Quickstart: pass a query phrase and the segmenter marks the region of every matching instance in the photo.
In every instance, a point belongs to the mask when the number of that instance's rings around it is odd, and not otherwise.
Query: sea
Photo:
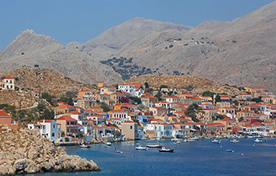
[[[263,138],[263,143],[254,143],[254,139],[239,139],[240,143],[231,143],[229,139],[222,139],[222,143],[218,144],[212,143],[210,139],[203,139],[193,142],[177,144],[169,140],[145,140],[124,142],[112,143],[112,146],[107,146],[104,144],[97,144],[91,145],[91,148],[86,149],[75,146],[62,147],[67,151],[68,154],[77,155],[96,162],[100,167],[102,171],[96,172],[62,173],[55,173],[37,174],[35,175],[48,176],[52,175],[57,176],[104,176],[108,175],[113,176],[179,176],[276,176],[276,138]],[[135,146],[139,145],[146,146],[146,144],[155,144],[158,143],[168,148],[174,148],[174,153],[162,153],[157,149],[151,148],[147,151],[135,150]],[[230,149],[233,152],[226,152]],[[123,152],[121,153],[117,153],[118,150]]]

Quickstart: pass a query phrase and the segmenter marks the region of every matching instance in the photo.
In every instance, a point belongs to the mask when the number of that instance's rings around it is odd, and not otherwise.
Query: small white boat
[[[107,147],[108,146],[111,146],[113,144],[110,142],[106,142]]]
[[[148,147],[142,147],[141,145],[134,148],[137,150],[148,150]]]
[[[221,140],[215,139],[214,140],[213,138],[212,143],[220,144],[221,142]]]
[[[124,152],[120,150],[117,150],[116,153],[118,153],[122,154]]]
[[[89,148],[91,147],[85,144],[81,144],[80,146],[79,144],[79,148]]]
[[[164,147],[163,147],[158,151],[161,152],[174,152],[174,149],[167,149]]]
[[[149,144],[147,145],[146,146],[146,147],[151,148],[162,148],[164,146],[157,144]]]
[[[182,141],[182,139],[174,138],[170,140],[173,142]]]
[[[181,141],[179,140],[174,143],[178,144],[181,144]]]
[[[263,141],[257,138],[253,141],[256,143],[262,143]]]

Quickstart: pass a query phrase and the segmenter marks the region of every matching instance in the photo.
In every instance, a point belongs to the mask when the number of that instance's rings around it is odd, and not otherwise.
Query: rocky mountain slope
[[[161,85],[165,85],[171,88],[181,89],[184,91],[190,91],[194,93],[201,93],[208,90],[212,92],[221,93],[226,93],[230,95],[236,95],[240,93],[240,89],[231,86],[222,84],[206,79],[199,78],[195,76],[189,75],[176,76],[172,75],[164,75],[160,76],[156,75],[142,75],[144,76],[136,77],[132,77],[131,79],[124,81],[125,83],[140,82],[144,83],[147,82],[151,88],[158,89]]]
[[[75,92],[80,90],[83,89],[89,89],[94,91],[95,87],[75,81],[57,71],[52,70],[44,68],[28,67],[25,66],[18,69],[0,74],[0,77],[3,77],[10,76],[15,78],[15,86],[19,88],[20,90],[22,89],[27,91],[29,90],[34,91],[47,92],[53,95],[60,96],[61,94],[65,94],[67,91],[71,91]]]
[[[124,58],[128,59],[132,58],[132,65],[127,64],[123,65],[111,65],[114,70],[124,76],[125,73],[131,74],[131,76],[144,74],[143,72],[131,73],[131,69],[133,66],[150,70],[150,73],[163,74],[170,74],[179,73],[185,74],[189,73],[221,82],[241,86],[264,86],[272,89],[276,88],[275,72],[276,64],[275,41],[276,43],[276,1],[265,6],[240,18],[234,20],[230,22],[210,21],[205,22],[196,27],[184,32],[183,31],[170,29],[157,34],[151,34],[144,36],[149,40],[138,39],[125,47],[114,53],[108,58],[103,61],[106,62],[110,59],[116,58],[117,59]]]
[[[207,21],[195,27],[191,27],[142,18],[135,18],[112,28],[103,33],[97,37],[83,44],[75,42],[70,43],[64,46],[53,39],[44,35],[38,35],[31,31],[26,31],[19,35],[7,48],[0,52],[0,72],[11,70],[19,67],[23,65],[31,65],[38,64],[42,67],[58,70],[72,79],[90,84],[99,81],[104,81],[112,83],[135,76],[139,76],[145,74],[174,74],[179,75],[187,73],[221,82],[239,86],[263,86],[276,90],[276,84],[275,76],[276,60],[275,45],[276,39],[275,35],[276,31],[276,1],[273,2],[246,15],[229,22],[215,21]]]
[[[85,82],[90,84],[105,80],[106,77],[109,76],[107,82],[112,82],[121,80],[120,76],[107,66],[101,64],[87,53],[81,51],[77,46],[70,44],[68,46],[64,46],[53,39],[49,37],[44,35],[36,34],[31,30],[26,30],[21,33],[8,47],[0,52],[0,71],[3,72],[8,71],[19,68],[24,65],[30,66],[39,65],[40,67],[52,69],[56,70],[73,79],[80,82]]]
[[[83,159],[76,155],[68,155],[64,150],[59,147],[54,146],[51,142],[41,137],[38,131],[36,130],[31,131],[26,129],[21,129],[17,131],[12,131],[5,126],[0,126],[0,175],[7,176],[7,175],[24,174],[29,174],[49,172],[68,172],[91,171],[99,171],[100,169],[95,162]]]

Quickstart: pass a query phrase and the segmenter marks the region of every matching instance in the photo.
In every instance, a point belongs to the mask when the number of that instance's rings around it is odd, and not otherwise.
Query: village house
[[[156,96],[150,95],[145,95],[147,96],[142,96],[141,99],[142,104],[147,107],[151,107],[155,105],[155,103],[159,102],[158,101],[158,98],[154,97]]]
[[[123,121],[127,121],[131,120],[129,116],[128,117],[128,112],[121,110],[112,110],[108,112],[109,116],[109,120],[110,119],[118,118],[121,119],[122,123]]]
[[[117,91],[116,87],[110,86],[106,86],[108,87],[104,87],[100,89],[100,94],[105,94],[109,95],[116,92]]]
[[[7,77],[3,79],[0,83],[0,88],[3,90],[14,90],[15,88],[15,82],[14,78],[10,77]]]
[[[98,115],[93,115],[87,116],[88,121],[90,119],[92,119],[95,125],[100,125],[104,123],[105,121],[105,117],[102,115],[100,115],[96,114]]]
[[[168,110],[166,108],[160,107],[149,107],[149,111],[153,113],[152,114],[155,116],[156,115],[164,115],[168,113]]]
[[[70,105],[66,104],[62,104],[57,106],[54,108],[54,111],[56,115],[60,114],[64,114],[69,112],[72,111],[76,111],[76,108]]]
[[[5,110],[1,110],[0,108],[0,124],[4,124],[8,126],[10,129],[14,129],[17,130],[18,128],[18,124],[16,120],[14,120],[8,112],[7,114]]]
[[[42,136],[49,140],[50,141],[55,141],[61,137],[61,124],[59,124],[55,121],[57,120],[46,120],[44,119],[39,121],[39,127],[40,127],[39,131],[41,135]]]
[[[143,89],[140,88],[138,84],[138,86],[135,84],[128,84],[124,83],[119,85],[118,86],[118,90],[122,92],[126,92],[133,96],[141,97],[142,96],[144,92]]]
[[[127,139],[132,140],[134,140],[139,139],[138,126],[136,122],[130,121],[126,121],[122,123],[121,126],[121,131],[122,135],[124,135]]]
[[[59,124],[61,124],[61,129],[62,133],[66,136],[76,136],[76,135],[78,132],[78,128],[79,128],[77,120],[69,116],[62,116],[57,118],[56,117],[56,122]]]

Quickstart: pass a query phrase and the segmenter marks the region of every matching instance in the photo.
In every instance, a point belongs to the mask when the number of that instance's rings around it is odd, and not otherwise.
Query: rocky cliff
[[[11,175],[28,173],[33,174],[33,173],[56,172],[66,172],[89,171],[99,171],[100,169],[95,162],[87,160],[75,155],[68,155],[64,150],[59,147],[54,146],[53,144],[40,136],[38,131],[34,130],[32,131],[25,129],[21,129],[18,131],[13,131],[9,129],[5,126],[0,126],[0,175]]]

